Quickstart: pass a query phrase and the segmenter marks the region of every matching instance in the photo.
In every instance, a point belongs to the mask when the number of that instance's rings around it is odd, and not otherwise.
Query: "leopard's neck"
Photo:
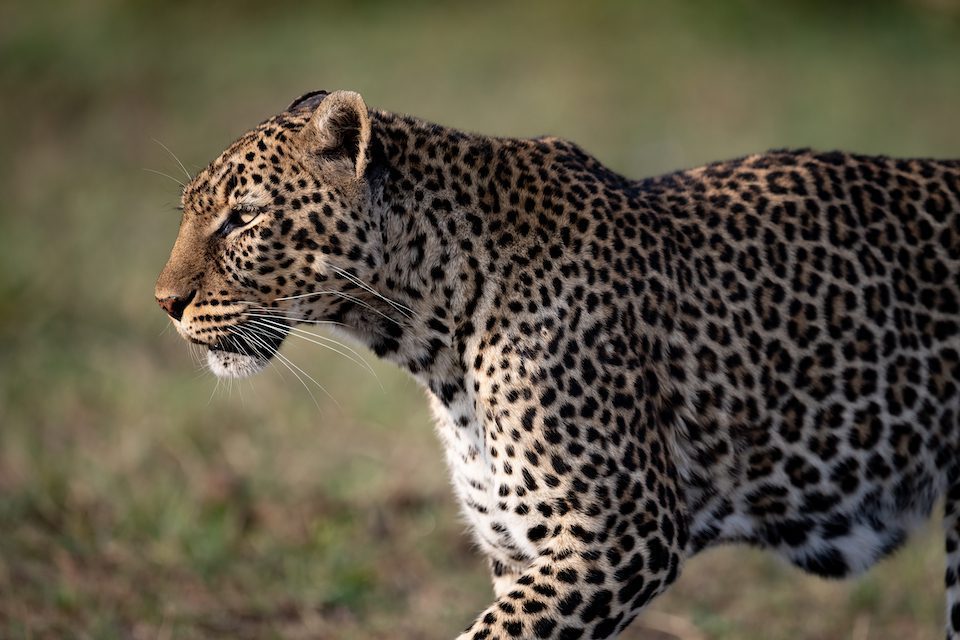
[[[495,183],[492,172],[499,154],[519,141],[472,135],[413,119],[382,112],[372,112],[373,138],[368,176],[379,235],[376,267],[368,284],[378,293],[364,296],[365,307],[352,310],[349,325],[360,328],[360,338],[378,355],[408,370],[445,402],[464,389],[467,367],[465,356],[467,342],[477,329],[477,311],[497,276],[493,268],[495,253],[490,241],[490,220],[502,214],[503,185]]]

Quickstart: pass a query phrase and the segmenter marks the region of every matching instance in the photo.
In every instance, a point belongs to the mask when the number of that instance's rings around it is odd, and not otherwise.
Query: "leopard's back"
[[[687,459],[688,496],[693,517],[691,545],[695,550],[720,541],[741,540],[773,547],[804,568],[823,575],[840,576],[863,570],[902,542],[910,528],[928,514],[955,466],[960,416],[960,311],[960,163],[955,161],[905,160],[802,151],[755,156],[667,178],[672,185],[658,200],[666,203],[684,193],[685,206],[667,205],[673,224],[682,297],[676,342],[684,352],[683,406],[678,413],[678,442]]]

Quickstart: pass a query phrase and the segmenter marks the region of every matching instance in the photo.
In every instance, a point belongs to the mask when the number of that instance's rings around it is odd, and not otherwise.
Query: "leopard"
[[[860,574],[897,549],[943,500],[946,549],[946,638],[960,640],[960,160],[865,156],[841,151],[777,150],[640,180],[625,178],[573,143],[557,137],[513,138],[474,134],[368,106],[358,92],[310,91],[239,138],[184,187],[179,232],[154,294],[182,337],[206,350],[208,366],[219,377],[242,377],[261,372],[300,323],[324,324],[413,375],[428,395],[456,498],[476,545],[488,561],[494,596],[457,640],[614,638],[679,577],[687,558],[720,544],[735,543],[766,549],[806,572],[833,579]]]

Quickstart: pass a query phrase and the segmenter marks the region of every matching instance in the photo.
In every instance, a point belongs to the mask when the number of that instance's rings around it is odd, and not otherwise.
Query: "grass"
[[[365,370],[304,343],[286,345],[285,352],[327,388],[339,406],[318,392],[319,409],[295,379],[272,372],[229,388],[200,373],[151,300],[153,283],[177,230],[177,185],[142,169],[178,175],[179,168],[153,138],[173,148],[192,171],[205,163],[240,132],[310,88],[356,88],[370,104],[473,130],[506,135],[558,134],[576,140],[618,170],[636,177],[773,147],[811,146],[903,155],[960,156],[960,15],[954,2],[711,2],[468,4],[337,3],[305,7],[290,3],[66,1],[6,4],[0,10],[0,189],[0,587],[0,636],[105,638],[298,637],[344,638],[451,637],[491,598],[485,569],[459,522],[421,390],[397,370],[376,363],[383,390]],[[833,583],[810,578],[757,551],[730,548],[694,558],[680,582],[630,638],[803,639],[920,639],[941,637],[942,545],[934,523],[903,551],[857,582]]]

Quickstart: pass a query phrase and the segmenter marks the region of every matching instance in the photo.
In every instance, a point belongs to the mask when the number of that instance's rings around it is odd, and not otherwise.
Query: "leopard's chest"
[[[476,400],[466,397],[447,406],[432,396],[432,408],[436,421],[437,431],[443,445],[452,483],[463,514],[481,548],[490,556],[506,564],[526,563],[536,556],[538,550],[528,541],[526,533],[530,526],[524,507],[514,487],[517,482],[511,463],[490,440],[494,436],[478,410]]]

